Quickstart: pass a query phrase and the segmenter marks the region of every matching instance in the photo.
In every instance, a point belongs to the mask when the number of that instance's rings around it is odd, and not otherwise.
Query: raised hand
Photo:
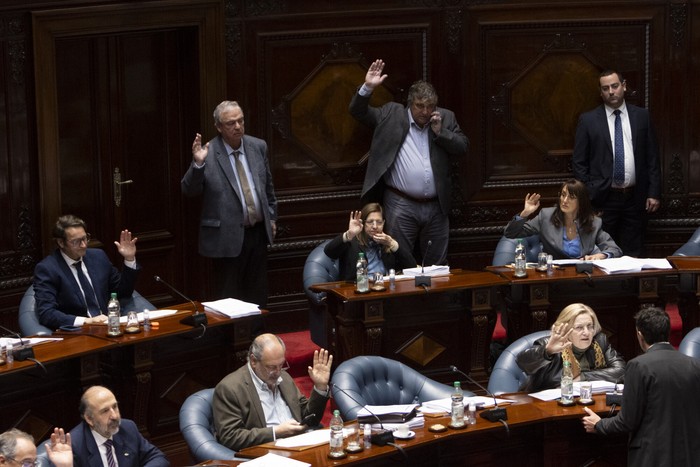
[[[57,467],[69,467],[73,466],[73,457],[70,433],[65,433],[63,428],[54,428],[54,432],[51,434],[50,443],[45,444],[47,455],[52,463]]]
[[[546,346],[546,350],[549,355],[560,353],[567,348],[571,347],[572,343],[569,337],[574,328],[565,323],[555,324],[552,326],[552,330],[550,338]]]
[[[328,351],[322,348],[319,350],[314,350],[313,365],[308,367],[308,373],[316,388],[320,391],[327,391],[330,377],[333,358]]]
[[[356,236],[362,231],[363,227],[363,222],[361,218],[361,211],[350,211],[350,216],[347,233],[348,241]]]
[[[539,208],[540,204],[540,195],[537,193],[531,193],[533,194],[528,193],[525,198],[524,209],[519,215],[524,218],[528,217]]]
[[[120,240],[113,242],[117,247],[119,253],[123,256],[125,260],[130,261],[135,260],[137,236],[132,238],[131,232],[127,230],[123,230],[120,234]]]
[[[192,150],[193,158],[196,164],[201,166],[204,162],[208,154],[208,150],[209,142],[202,146],[201,141],[201,134],[197,133],[192,145]]]
[[[381,85],[388,75],[386,74],[382,74],[385,64],[382,59],[376,59],[370,66],[367,72],[365,79],[365,86],[371,90],[374,90],[377,86]]]

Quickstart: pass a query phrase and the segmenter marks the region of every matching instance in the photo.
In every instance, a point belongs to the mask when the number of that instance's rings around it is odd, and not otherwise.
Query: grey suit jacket
[[[394,102],[388,103],[380,107],[369,107],[370,96],[365,96],[355,93],[349,107],[350,112],[357,120],[375,129],[369,153],[368,164],[362,191],[363,202],[382,202],[382,195],[384,186],[383,177],[392,166],[409,130],[409,122],[406,107]],[[442,129],[439,136],[430,131],[430,158],[438,197],[442,211],[445,215],[449,214],[451,195],[451,185],[449,155],[458,156],[467,152],[470,142],[460,128],[452,111],[437,107],[442,117]]]
[[[602,208],[607,198],[613,175],[613,150],[605,107],[601,105],[595,109],[585,113],[580,116],[576,132],[572,163],[575,178],[586,184],[593,207]],[[634,196],[637,206],[644,206],[647,198],[661,199],[661,174],[659,148],[649,113],[646,109],[626,104],[630,122],[634,154],[636,182]]]
[[[544,251],[552,255],[556,259],[562,259],[569,258],[563,250],[562,227],[557,228],[550,222],[555,209],[554,207],[542,208],[537,216],[529,220],[525,218],[515,218],[509,222],[503,234],[508,238],[521,238],[536,234],[539,234]],[[579,235],[581,243],[581,252],[582,256],[601,253],[605,253],[612,257],[620,257],[623,253],[611,237],[602,228],[602,220],[598,217],[594,217],[592,232],[585,232],[579,229]]]
[[[688,467],[700,465],[700,424],[697,417],[700,412],[700,361],[680,353],[667,343],[656,343],[644,354],[628,362],[625,374],[625,384],[621,409],[617,416],[600,420],[596,425],[596,431],[602,434],[629,433],[628,454],[628,465],[638,467]]]
[[[216,386],[212,403],[215,427],[218,441],[225,446],[236,451],[246,447],[273,441],[273,428],[266,426],[265,415],[247,363],[224,378]],[[284,370],[281,375],[283,380],[279,387],[282,396],[291,410],[293,418],[300,422],[305,416],[313,413],[321,420],[328,398],[312,390],[309,400],[303,396],[288,373]]]
[[[243,195],[239,192],[238,184],[221,136],[218,136],[209,141],[209,150],[205,165],[201,168],[197,168],[193,161],[181,181],[181,191],[187,196],[203,196],[200,222],[199,251],[201,255],[208,257],[237,257],[241,251],[244,234],[244,214],[241,202]],[[256,192],[263,208],[263,215],[269,243],[273,242],[271,222],[277,219],[277,203],[267,155],[267,144],[261,139],[246,135],[241,139],[255,186]]]

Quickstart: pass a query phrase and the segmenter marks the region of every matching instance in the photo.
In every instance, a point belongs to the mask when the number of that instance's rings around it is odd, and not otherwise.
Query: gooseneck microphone
[[[194,308],[194,313],[180,320],[180,323],[191,326],[196,327],[200,326],[204,327],[207,323],[207,318],[205,313],[200,313],[196,304],[193,300],[187,297],[171,285],[165,281],[159,276],[155,274],[154,278],[156,281],[161,283],[165,285],[172,291],[185,300],[190,302]]]
[[[463,376],[469,381],[484,391],[489,396],[493,398],[494,402],[494,408],[482,411],[480,414],[481,417],[489,421],[494,422],[501,421],[507,427],[504,421],[508,419],[506,408],[498,407],[495,395],[491,393],[479,383],[470,376],[457,368],[455,365],[451,365],[450,369],[454,372],[458,373]]]
[[[8,333],[19,340],[19,347],[13,350],[13,356],[15,360],[19,361],[23,361],[29,359],[33,359],[35,355],[32,347],[25,342],[22,338],[21,334],[15,331],[13,331],[1,325],[0,324],[0,329]]]
[[[418,287],[422,286],[423,287],[431,287],[431,277],[425,275],[424,270],[425,258],[430,249],[432,242],[431,240],[428,240],[427,245],[425,252],[423,256],[421,267],[421,274],[416,276],[415,277],[415,286]]]
[[[383,423],[380,418],[366,407],[366,405],[361,403],[348,392],[331,382],[329,382],[329,385],[341,392],[352,400],[362,408],[364,408],[369,414],[375,418],[380,425],[381,430],[377,432],[372,432],[372,436],[371,443],[379,446],[384,446],[390,443],[394,442],[393,432],[384,428]]]

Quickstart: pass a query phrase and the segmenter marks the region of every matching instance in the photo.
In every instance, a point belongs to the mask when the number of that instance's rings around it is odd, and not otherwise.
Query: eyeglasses
[[[564,200],[568,198],[570,200],[577,200],[577,195],[566,192],[560,192],[559,195],[560,199]]]
[[[71,240],[66,240],[65,242],[71,246],[74,247],[80,247],[84,242],[87,246],[91,240],[91,236],[92,235],[88,234],[80,238]]]
[[[19,461],[11,457],[7,457],[7,459],[13,462],[15,462],[19,464],[23,467],[38,467],[40,464],[38,460],[32,460],[34,461],[29,460],[25,460]]]
[[[287,371],[290,367],[286,359],[285,362],[281,365],[263,365],[263,366],[268,373],[274,373],[283,371]]]
[[[385,220],[373,220],[371,221],[364,221],[365,225],[377,226],[381,226],[384,225]]]
[[[588,324],[590,325],[583,326],[579,325],[574,327],[573,330],[578,333],[582,333],[584,330],[588,330],[590,332],[594,332],[595,328],[593,324]]]

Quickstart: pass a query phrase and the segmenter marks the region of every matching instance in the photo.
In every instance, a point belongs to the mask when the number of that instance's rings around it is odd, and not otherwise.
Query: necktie
[[[236,168],[243,193],[248,216],[248,225],[252,226],[257,222],[257,217],[254,200],[245,169],[240,159],[240,151],[234,150],[232,154],[234,156]]]
[[[613,180],[615,185],[622,186],[624,182],[625,178],[624,144],[623,139],[621,120],[620,116],[621,112],[618,108],[614,111],[615,117],[614,130],[614,167]]]
[[[108,464],[108,467],[117,467],[117,465],[115,461],[112,448],[113,444],[113,440],[109,439],[104,442],[104,446],[106,447],[106,456]]]
[[[82,270],[82,261],[77,261],[72,265],[76,268],[78,279],[84,295],[88,316],[92,317],[101,314],[94,290],[92,286],[85,275]]]

